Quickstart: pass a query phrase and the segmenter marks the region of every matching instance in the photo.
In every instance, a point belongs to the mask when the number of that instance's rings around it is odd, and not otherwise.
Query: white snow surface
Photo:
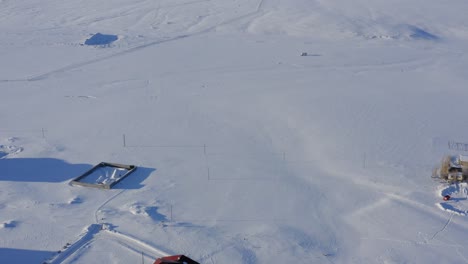
[[[451,186],[431,178],[432,168],[444,155],[453,151],[449,142],[468,143],[466,116],[468,52],[468,1],[412,0],[408,1],[360,0],[136,0],[67,1],[59,0],[0,0],[0,245],[0,263],[150,263],[164,254],[184,254],[204,264],[323,263],[468,263],[467,185]],[[139,169],[109,191],[69,185],[69,181],[102,161],[137,165]],[[107,45],[88,46],[83,43],[96,33],[117,36],[117,40]],[[441,201],[447,193],[455,199]]]

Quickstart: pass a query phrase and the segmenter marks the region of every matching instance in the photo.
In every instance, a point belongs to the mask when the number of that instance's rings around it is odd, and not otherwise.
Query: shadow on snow
[[[0,181],[36,182],[60,182],[72,179],[85,171],[90,169],[93,165],[85,164],[70,164],[62,160],[51,158],[11,158],[9,159],[0,159]]]
[[[86,40],[84,44],[87,45],[106,45],[110,44],[115,41],[118,40],[118,37],[119,36],[106,34],[96,33],[90,38]]]
[[[143,187],[145,186],[141,183],[148,178],[153,172],[157,170],[153,168],[141,167],[137,167],[137,169],[127,177],[115,185],[112,189],[139,189]]]
[[[50,251],[32,250],[23,249],[5,248],[0,248],[0,259],[2,263],[40,263],[51,256],[54,252]]]
[[[0,181],[29,182],[62,182],[71,180],[91,169],[94,165],[86,164],[71,164],[63,160],[51,158],[12,158],[8,159],[0,159]],[[141,183],[155,170],[154,168],[138,167],[135,172],[134,172],[113,187],[113,189],[139,189],[145,186]]]

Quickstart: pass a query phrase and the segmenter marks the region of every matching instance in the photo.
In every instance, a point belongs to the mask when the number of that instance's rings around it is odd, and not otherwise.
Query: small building
[[[440,169],[438,169],[438,176],[441,178],[450,182],[460,181],[466,181],[468,177],[468,156],[458,155],[450,155],[445,157],[442,161]]]

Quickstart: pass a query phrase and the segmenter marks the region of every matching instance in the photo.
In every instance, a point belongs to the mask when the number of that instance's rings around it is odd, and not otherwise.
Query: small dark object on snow
[[[450,198],[450,195],[445,195],[443,198],[444,201],[446,201],[450,200],[451,196]]]
[[[307,52],[303,52],[302,51],[301,56],[308,56],[308,53]]]
[[[169,256],[157,259],[154,263],[155,264],[201,264],[183,255],[176,255],[174,256]]]

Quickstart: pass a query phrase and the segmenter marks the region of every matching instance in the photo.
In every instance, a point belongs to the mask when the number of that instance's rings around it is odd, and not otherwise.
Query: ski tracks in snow
[[[139,50],[152,46],[188,37],[188,35],[182,35],[164,40],[159,40],[143,44],[127,49],[123,51],[114,53],[99,57],[89,60],[68,65],[51,71],[24,79],[14,80],[0,80],[3,81],[23,81],[28,82],[39,81],[47,78],[52,75],[66,72],[92,64],[121,56],[138,51]]]
[[[156,40],[145,43],[140,44],[121,51],[101,56],[91,59],[75,63],[70,64],[44,73],[20,79],[4,79],[0,80],[0,82],[30,82],[39,81],[47,78],[53,75],[67,72],[76,69],[81,68],[88,65],[107,60],[139,51],[146,48],[161,44],[178,40],[185,38],[190,37],[201,35],[212,31],[221,26],[224,26],[260,13],[265,0],[259,0],[258,4],[255,10],[228,20],[218,23],[205,29],[203,29],[193,33],[180,34],[176,36],[165,39],[160,40]],[[192,4],[205,1],[193,1],[185,4]]]

